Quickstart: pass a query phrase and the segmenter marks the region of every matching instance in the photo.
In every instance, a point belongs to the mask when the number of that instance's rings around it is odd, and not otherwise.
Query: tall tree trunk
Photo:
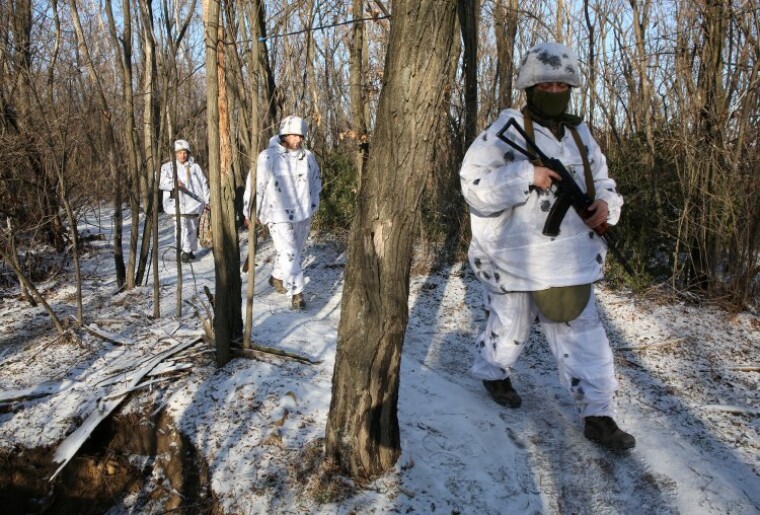
[[[156,47],[152,9],[152,0],[140,0],[139,4],[142,20],[143,70],[143,124],[145,168],[140,178],[140,189],[146,209],[146,222],[143,229],[143,236],[136,281],[141,282],[148,260],[148,252],[151,252],[153,287],[153,318],[160,317],[160,280],[158,272],[158,206],[159,196],[158,185],[160,161],[158,150],[158,105],[156,87],[157,78]]]
[[[495,9],[494,27],[497,51],[498,80],[499,86],[498,103],[500,110],[512,107],[514,64],[514,53],[517,30],[518,12],[518,0],[498,0]]]
[[[159,317],[157,259],[158,255],[157,242],[158,207],[159,192],[154,190],[157,186],[160,163],[158,148],[159,107],[157,89],[157,69],[156,46],[152,8],[152,0],[140,0],[139,4],[141,19],[142,35],[143,85],[143,138],[144,168],[139,177],[139,190],[146,215],[140,248],[140,255],[136,275],[136,283],[140,284],[144,280],[150,252],[153,265],[154,293],[156,297],[154,305],[154,315]]]
[[[205,6],[206,69],[217,71],[207,73],[206,83],[207,91],[207,112],[209,173],[211,185],[211,199],[215,270],[214,328],[216,345],[217,365],[222,366],[231,359],[230,344],[241,339],[243,329],[241,310],[241,284],[239,270],[240,266],[234,202],[234,185],[229,168],[222,169],[223,139],[229,140],[228,128],[221,125],[220,109],[226,110],[226,95],[219,91],[225,87],[223,62],[219,58],[223,53],[220,18],[220,0],[209,0]]]
[[[122,109],[125,119],[125,152],[127,157],[128,173],[128,184],[127,193],[130,206],[131,218],[131,225],[129,255],[126,268],[126,289],[133,289],[136,283],[135,273],[139,238],[140,205],[139,158],[137,149],[134,96],[132,86],[133,77],[132,60],[132,24],[131,9],[129,0],[123,0],[122,4],[123,32],[120,39],[117,33],[111,0],[105,2],[111,41],[114,53],[119,56],[122,85]]]
[[[458,11],[463,47],[464,106],[464,114],[465,118],[464,125],[462,148],[468,148],[477,135],[478,97],[477,71],[478,47],[478,14],[480,6],[480,0],[459,0]]]
[[[417,211],[432,161],[439,131],[442,127],[442,104],[447,101],[449,67],[455,65],[448,59],[454,39],[457,0],[422,2],[414,0],[396,0],[393,4],[393,16],[382,91],[380,96],[373,148],[359,195],[359,203],[349,239],[349,253],[341,311],[331,403],[326,433],[326,455],[344,472],[355,478],[370,479],[392,468],[400,453],[397,407],[401,351],[408,318],[409,276]]]
[[[365,71],[364,67],[365,35],[364,22],[355,22],[352,27],[350,58],[349,66],[350,70],[350,95],[352,127],[357,148],[354,157],[358,185],[361,186],[361,180],[368,155],[368,125],[366,116],[367,108],[367,96],[365,90]],[[352,7],[352,18],[357,21],[363,17],[363,0],[353,0]]]
[[[265,148],[269,136],[278,116],[278,105],[274,75],[269,62],[269,57],[265,40],[267,35],[266,30],[265,7],[263,0],[253,0],[249,3],[246,13],[250,30],[251,48],[248,65],[250,78],[251,102],[257,107],[252,110],[252,116],[250,122],[252,134],[256,137],[250,143],[250,153],[256,156],[259,150]]]
[[[703,143],[700,147],[702,155],[697,164],[700,175],[700,188],[697,203],[698,217],[696,221],[697,238],[692,247],[693,262],[696,269],[697,284],[703,288],[712,289],[720,282],[717,276],[719,263],[721,223],[719,185],[722,180],[721,174],[725,173],[723,153],[726,139],[725,134],[727,124],[725,96],[723,81],[724,64],[723,55],[728,5],[724,0],[707,0],[704,5],[704,16],[702,27],[704,41],[701,51],[701,66],[698,85],[701,102],[699,116],[699,137]]]

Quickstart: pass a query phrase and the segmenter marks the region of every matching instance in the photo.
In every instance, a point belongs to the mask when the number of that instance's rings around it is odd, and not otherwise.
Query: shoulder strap
[[[584,169],[584,173],[587,189],[588,196],[593,200],[595,199],[595,188],[591,172],[590,164],[588,158],[586,147],[581,138],[575,126],[566,125],[566,128],[570,131],[577,146],[582,159]]]
[[[523,117],[523,123],[525,131],[528,136],[531,140],[535,141],[534,131],[533,126],[533,122],[528,109],[523,107],[522,111]],[[536,166],[544,166],[540,159],[535,156],[534,152],[528,146],[528,151],[532,158],[530,162]]]

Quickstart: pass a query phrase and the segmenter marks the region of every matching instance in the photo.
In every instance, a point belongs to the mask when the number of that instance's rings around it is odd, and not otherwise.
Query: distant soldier
[[[472,240],[468,252],[470,264],[483,286],[488,319],[485,330],[478,340],[478,353],[471,372],[482,380],[487,391],[497,403],[517,409],[522,401],[510,382],[510,371],[522,351],[536,317],[558,364],[561,383],[575,400],[585,424],[584,436],[616,451],[635,447],[635,438],[616,426],[613,396],[617,388],[611,349],[596,307],[592,284],[603,278],[606,246],[593,229],[605,223],[614,224],[619,220],[623,201],[608,173],[605,157],[582,119],[567,112],[572,88],[582,84],[575,52],[557,43],[542,43],[530,49],[521,64],[515,86],[526,91],[527,104],[521,111],[506,109],[473,143],[466,153],[460,173],[461,187],[471,213]],[[547,156],[561,160],[579,186],[593,200],[584,219],[571,209],[563,218],[558,236],[543,235],[544,224],[557,198],[551,184],[562,179],[558,173],[517,152],[499,138],[504,137],[526,148],[525,141],[514,128],[504,131],[512,118]]]
[[[291,295],[291,309],[304,309],[306,305],[303,294],[306,281],[301,264],[303,249],[310,230],[312,218],[318,208],[321,189],[320,169],[312,152],[304,148],[303,143],[307,130],[305,120],[296,116],[288,116],[281,121],[278,135],[271,138],[267,149],[258,155],[256,174],[256,217],[261,223],[266,224],[273,241],[276,253],[273,270],[268,282],[277,292]],[[246,227],[250,222],[251,182],[249,174],[244,195],[244,210]]]
[[[163,208],[166,213],[180,216],[182,235],[182,247],[181,258],[182,262],[189,262],[195,258],[194,252],[198,249],[198,226],[199,214],[208,207],[210,196],[207,180],[199,166],[190,155],[190,144],[185,140],[178,140],[174,143],[179,191],[174,189],[173,165],[170,161],[163,164],[160,173],[159,188],[164,191],[163,196]]]

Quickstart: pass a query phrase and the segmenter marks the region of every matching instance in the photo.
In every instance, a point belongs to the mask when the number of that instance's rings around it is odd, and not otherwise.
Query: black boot
[[[512,386],[509,377],[502,380],[483,380],[483,383],[486,389],[491,396],[498,404],[512,408],[519,408],[522,402],[521,398]]]
[[[620,429],[612,418],[608,416],[590,416],[585,418],[584,436],[588,439],[610,450],[626,450],[635,447],[636,442],[634,437]]]

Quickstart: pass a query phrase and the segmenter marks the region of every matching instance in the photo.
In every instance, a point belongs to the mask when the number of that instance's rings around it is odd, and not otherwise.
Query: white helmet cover
[[[179,139],[181,140],[176,140],[174,143],[174,148],[175,152],[181,151],[184,150],[190,152],[190,144],[185,140]]]
[[[290,115],[281,120],[279,131],[279,135],[283,136],[291,134],[299,135],[305,138],[307,133],[307,127],[305,121],[299,117]]]
[[[544,82],[561,82],[573,87],[580,87],[581,81],[578,60],[576,54],[569,48],[561,44],[553,42],[544,42],[536,45],[527,52],[521,63],[516,82],[516,89],[525,89]]]

